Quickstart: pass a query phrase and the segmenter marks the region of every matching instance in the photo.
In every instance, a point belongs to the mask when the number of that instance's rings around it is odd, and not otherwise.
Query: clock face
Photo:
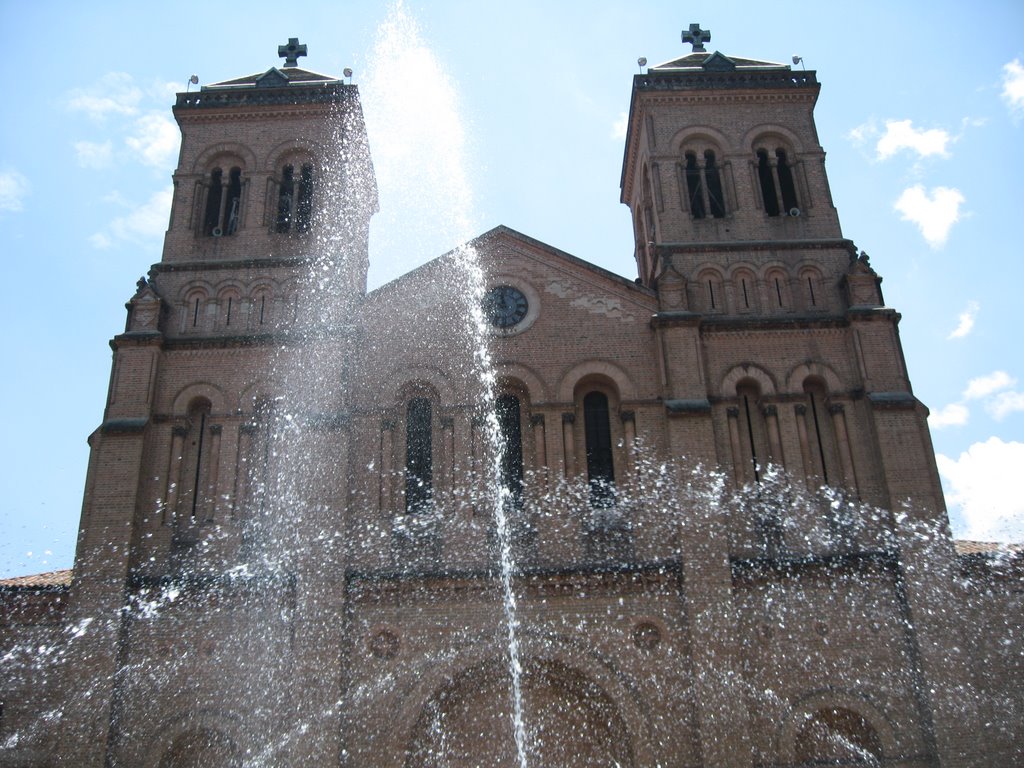
[[[528,302],[526,296],[519,290],[511,286],[496,286],[488,291],[484,298],[483,304],[484,314],[492,325],[500,329],[508,329],[520,323],[525,317],[528,311]]]

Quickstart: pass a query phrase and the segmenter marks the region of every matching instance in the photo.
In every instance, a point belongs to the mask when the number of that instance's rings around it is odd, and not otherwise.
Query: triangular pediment
[[[264,88],[277,87],[283,87],[288,85],[290,81],[289,77],[276,68],[272,68],[257,78],[255,82],[256,87]]]
[[[702,68],[707,71],[734,71],[737,67],[736,63],[731,59],[723,54],[719,51],[715,51],[711,56],[706,59],[702,65]]]

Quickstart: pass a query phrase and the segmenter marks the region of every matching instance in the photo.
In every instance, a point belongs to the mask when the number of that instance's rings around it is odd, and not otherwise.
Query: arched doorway
[[[633,751],[624,722],[616,706],[603,689],[579,671],[555,661],[532,660],[525,663],[522,679],[523,698],[530,763],[548,768],[607,768],[633,766]],[[406,768],[458,768],[482,765],[513,768],[517,763],[511,719],[511,687],[509,671],[502,665],[492,662],[467,671],[438,692],[425,706],[417,722],[407,751]]]
[[[224,734],[214,729],[202,727],[187,731],[177,736],[164,754],[159,764],[160,768],[239,768],[242,764],[239,750],[232,740]]]

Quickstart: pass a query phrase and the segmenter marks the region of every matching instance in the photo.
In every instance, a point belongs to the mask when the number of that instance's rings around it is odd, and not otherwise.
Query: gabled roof
[[[502,238],[517,241],[533,249],[544,251],[556,258],[597,274],[620,285],[628,290],[635,291],[650,297],[654,295],[654,291],[632,280],[524,234],[504,225],[499,225],[468,241],[465,245],[484,246],[487,242]],[[367,295],[371,297],[385,293],[422,271],[434,269],[458,251],[456,248],[431,260],[424,264],[376,288]]]
[[[718,51],[712,52],[695,52],[680,58],[649,67],[649,71],[656,71],[689,70],[693,71],[706,70],[716,71],[724,69],[790,69],[789,65],[770,61],[731,56],[726,56]]]
[[[203,86],[202,90],[233,88],[262,87],[270,87],[296,84],[329,83],[341,82],[338,78],[295,67],[278,68],[273,67],[266,71]]]

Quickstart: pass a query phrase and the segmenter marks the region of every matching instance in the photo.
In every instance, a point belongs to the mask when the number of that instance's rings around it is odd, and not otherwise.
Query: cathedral
[[[636,276],[621,276],[503,226],[373,291],[367,291],[369,223],[378,206],[371,150],[356,85],[299,66],[307,48],[294,38],[278,48],[284,64],[178,95],[173,111],[183,137],[163,253],[129,297],[125,330],[113,337],[110,384],[102,422],[93,433],[74,569],[0,581],[0,765],[43,767],[368,766],[394,768],[496,766],[984,766],[1024,762],[1024,554],[951,538],[923,404],[912,394],[894,310],[868,257],[840,230],[813,115],[820,86],[815,72],[706,49],[711,34],[694,24],[684,31],[682,55],[634,75],[619,188],[634,228]]]

